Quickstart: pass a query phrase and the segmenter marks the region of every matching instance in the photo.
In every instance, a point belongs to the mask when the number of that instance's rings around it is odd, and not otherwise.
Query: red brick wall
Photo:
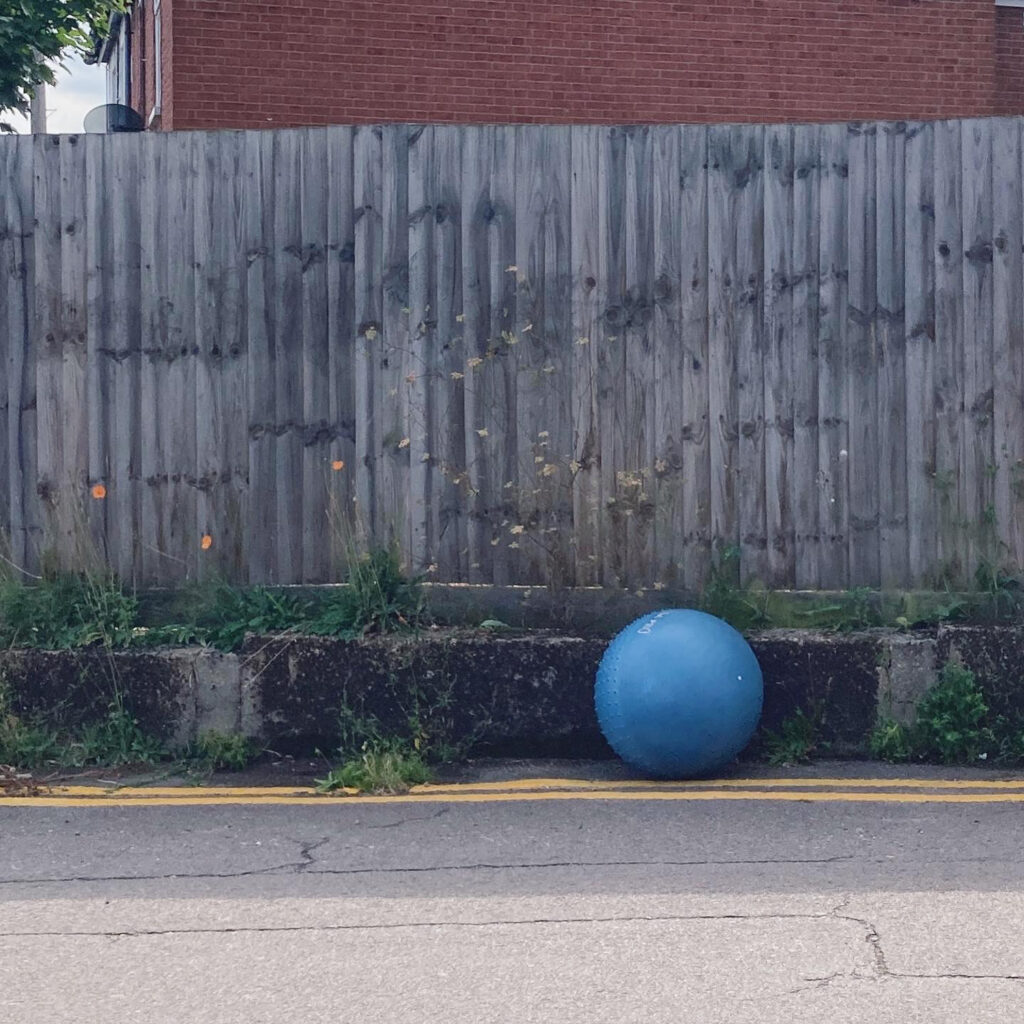
[[[995,25],[991,0],[255,0],[174,0],[173,128],[248,127],[390,120],[449,122],[637,122],[817,120],[967,116],[994,113]]]
[[[1002,114],[1024,114],[1024,8],[997,8],[996,21],[996,112]]]
[[[136,0],[132,8],[132,105],[147,123],[156,103],[156,75],[154,13],[154,0],[145,0],[141,3]],[[153,127],[171,129],[173,121],[173,0],[161,0],[161,26],[162,92],[161,113],[152,123]]]

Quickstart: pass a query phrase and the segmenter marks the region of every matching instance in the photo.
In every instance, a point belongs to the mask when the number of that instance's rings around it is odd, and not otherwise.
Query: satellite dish
[[[106,104],[94,108],[85,115],[84,122],[85,133],[139,132],[143,130],[143,120],[140,114],[130,107],[120,104]]]

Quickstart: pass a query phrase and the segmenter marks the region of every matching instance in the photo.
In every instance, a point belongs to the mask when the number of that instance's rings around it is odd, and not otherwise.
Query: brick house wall
[[[996,85],[995,114],[1024,114],[1024,9],[1013,7],[999,7],[996,13],[996,37],[995,44],[996,66]]]
[[[162,81],[159,97],[156,84],[156,6],[154,0],[135,0],[131,9],[132,23],[132,105],[142,116],[148,127],[167,130],[173,127],[171,112],[173,108],[175,61],[174,45],[173,0],[161,0],[160,12],[160,68]]]
[[[274,126],[381,121],[623,123],[637,122],[808,121],[950,117],[1024,112],[1024,26],[1020,9],[995,7],[992,0],[509,0],[162,0],[164,75],[161,127],[177,129]]]

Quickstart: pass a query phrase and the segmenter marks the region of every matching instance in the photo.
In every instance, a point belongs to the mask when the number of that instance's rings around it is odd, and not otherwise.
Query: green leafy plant
[[[917,721],[913,731],[913,744],[916,755],[924,759],[934,759],[946,764],[969,763],[986,758],[996,748],[996,739],[988,723],[989,708],[973,673],[961,665],[950,662],[944,666],[938,683],[920,701],[917,708]]]
[[[759,593],[750,588],[740,586],[739,547],[730,546],[719,548],[701,593],[700,604],[701,609],[726,621],[739,630],[744,631],[769,625],[770,621],[766,608],[769,595],[767,591]]]
[[[30,586],[10,579],[0,584],[0,645],[54,649],[69,649],[99,645],[112,648],[129,646],[134,641],[137,625],[137,603],[135,598],[125,593],[115,579],[108,575],[59,573]]]
[[[905,726],[890,718],[883,718],[874,728],[869,738],[869,750],[872,757],[893,763],[901,763],[910,760],[914,753],[914,741],[912,732]]]
[[[810,759],[818,744],[815,722],[800,709],[797,709],[795,713],[783,720],[778,732],[767,730],[764,735],[764,744],[769,763],[775,765],[804,763]]]
[[[57,733],[44,725],[27,721],[11,712],[0,707],[0,764],[20,769],[36,769],[59,763],[62,747]]]
[[[424,604],[420,577],[410,578],[404,573],[397,545],[372,549],[368,554],[349,558],[348,587],[340,588],[322,603],[307,627],[308,632],[318,635],[347,637],[372,633],[400,632],[414,629],[421,624],[424,614]]]
[[[210,771],[222,770],[239,771],[247,767],[259,753],[259,747],[255,742],[239,734],[227,734],[212,729],[200,734],[191,753],[203,769]]]
[[[190,625],[212,646],[225,651],[238,650],[247,634],[269,634],[301,629],[308,620],[309,604],[296,597],[260,586],[242,589],[219,585],[201,597],[194,610],[194,618]]]
[[[331,770],[325,778],[316,780],[317,790],[324,793],[352,787],[362,792],[380,794],[391,794],[405,792],[413,786],[431,781],[433,775],[422,754],[408,744],[395,740],[381,740],[367,746],[358,756],[349,759]]]
[[[61,759],[65,766],[81,768],[90,765],[113,767],[156,763],[168,755],[162,742],[144,732],[136,718],[126,707],[120,695],[115,694],[107,710],[106,716],[97,722],[88,723],[82,726],[78,734],[66,743]]]

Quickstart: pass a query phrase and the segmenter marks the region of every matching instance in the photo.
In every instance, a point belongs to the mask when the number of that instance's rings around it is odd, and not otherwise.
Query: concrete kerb
[[[141,653],[0,651],[0,675],[13,710],[96,718],[107,708],[101,680],[114,676],[128,704],[146,729],[180,746],[208,730],[245,735],[267,743],[327,742],[336,733],[343,708],[376,718],[385,726],[405,723],[411,698],[443,706],[453,742],[472,738],[477,751],[505,756],[601,757],[610,755],[597,724],[592,698],[594,675],[608,640],[547,632],[495,633],[478,630],[431,630],[419,635],[342,641],[311,637],[250,637],[239,655],[200,649],[176,649]],[[974,670],[998,713],[1024,711],[1017,667],[1024,662],[1024,627],[949,626],[927,634],[875,630],[856,633],[821,633],[802,630],[774,630],[749,637],[764,671],[766,688],[763,728],[774,729],[799,708],[814,719],[820,742],[842,757],[864,754],[869,733],[881,714],[909,724],[917,701],[934,684],[944,661],[956,658]]]

